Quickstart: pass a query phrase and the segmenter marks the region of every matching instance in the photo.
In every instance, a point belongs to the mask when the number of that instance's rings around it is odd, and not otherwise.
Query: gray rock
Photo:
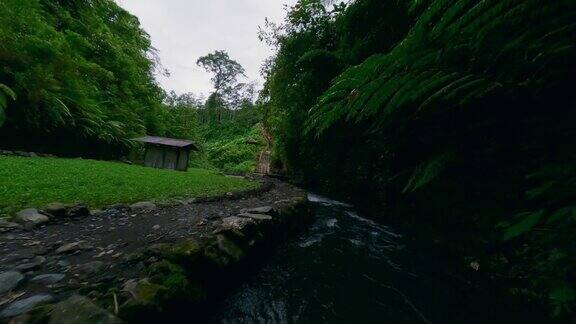
[[[71,253],[76,251],[85,250],[90,250],[94,247],[88,244],[83,241],[79,241],[77,242],[65,244],[61,246],[56,250],[56,254],[60,254]]]
[[[15,155],[14,154],[14,152],[13,151],[5,150],[0,150],[0,155],[11,156]]]
[[[104,209],[109,210],[115,210],[122,211],[129,210],[130,208],[130,206],[126,204],[118,203],[119,204],[114,204],[109,206]]]
[[[51,215],[55,217],[62,217],[66,216],[68,209],[68,207],[64,204],[58,202],[54,202],[49,204],[45,206],[44,211]]]
[[[35,226],[43,224],[49,222],[49,217],[45,215],[40,213],[37,209],[31,208],[20,211],[16,215],[16,219],[20,222],[26,224],[30,224]]]
[[[130,208],[136,211],[147,211],[154,210],[157,208],[156,204],[155,204],[151,202],[145,201],[143,202],[138,202],[131,205]]]
[[[85,297],[77,295],[74,295],[68,299],[57,304],[54,308],[52,312],[49,324],[58,324],[87,323],[110,324],[120,323],[121,321],[112,314],[96,305],[89,299]]]
[[[78,204],[73,206],[68,210],[66,215],[71,218],[79,217],[83,217],[90,216],[90,211],[87,206],[86,206],[82,204]]]
[[[182,204],[188,205],[189,204],[193,204],[197,202],[199,200],[196,198],[192,198],[188,199],[182,200]]]
[[[100,272],[104,267],[104,263],[100,261],[94,261],[88,263],[77,265],[77,270],[83,274],[94,274]]]
[[[49,285],[57,283],[63,280],[66,276],[65,274],[44,274],[36,276],[35,277],[31,279],[31,282],[37,283],[45,285]]]
[[[267,221],[272,220],[272,217],[269,215],[263,214],[247,213],[243,213],[238,215],[240,217],[248,218],[253,219],[259,221]]]
[[[243,209],[242,208],[241,213],[258,214],[262,214],[271,215],[275,213],[275,209],[272,207],[268,206],[265,206],[261,207],[251,208]]]
[[[37,256],[28,262],[23,263],[16,266],[15,269],[24,272],[37,269],[46,262],[46,258],[42,256]]]
[[[9,272],[4,272],[0,273],[0,294],[3,294],[15,288],[24,280],[24,276],[19,272],[15,271],[7,271]]]
[[[54,298],[50,295],[46,294],[38,294],[40,295],[35,295],[27,298],[16,301],[8,305],[0,314],[0,318],[7,318],[17,316],[26,313],[31,310],[37,305],[51,302]]]
[[[69,262],[64,260],[59,260],[61,261],[57,261],[56,265],[63,268],[66,268],[70,267],[70,263]]]
[[[21,227],[19,224],[7,221],[3,219],[0,219],[0,231],[7,231],[19,228]]]
[[[233,216],[225,218],[222,221],[222,226],[221,224],[222,229],[229,230],[227,229],[237,230],[241,231],[246,226],[254,223],[252,219],[248,218]]]
[[[16,156],[27,157],[32,157],[32,154],[28,152],[20,151],[15,151],[13,152]]]

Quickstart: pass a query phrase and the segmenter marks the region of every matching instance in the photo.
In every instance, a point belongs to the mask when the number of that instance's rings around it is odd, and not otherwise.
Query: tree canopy
[[[164,94],[153,78],[157,67],[149,37],[141,28],[137,19],[110,0],[85,1],[43,0],[20,1],[16,0],[7,0],[0,3],[0,67],[0,83],[5,85],[4,92],[11,88],[15,96],[3,106],[6,120],[1,130],[2,135],[4,145],[31,143],[38,148],[50,146],[50,142],[61,142],[64,137],[75,137],[75,142],[124,147],[130,144],[126,141],[134,135],[148,133],[162,134],[166,131],[161,103]]]

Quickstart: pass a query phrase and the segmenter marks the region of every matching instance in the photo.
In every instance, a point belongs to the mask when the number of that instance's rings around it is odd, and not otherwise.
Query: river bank
[[[52,319],[62,320],[66,316],[85,316],[80,319],[96,316],[110,322],[120,319],[130,322],[151,321],[155,318],[166,318],[183,307],[188,310],[201,308],[218,295],[226,285],[234,280],[234,269],[306,222],[309,216],[305,191],[275,180],[266,179],[262,184],[261,189],[247,194],[231,194],[226,197],[186,201],[170,206],[157,206],[142,204],[136,209],[121,205],[112,207],[93,215],[75,218],[60,218],[53,224],[28,230],[18,229],[0,235],[0,289],[0,315],[5,322],[17,316],[23,322]]]

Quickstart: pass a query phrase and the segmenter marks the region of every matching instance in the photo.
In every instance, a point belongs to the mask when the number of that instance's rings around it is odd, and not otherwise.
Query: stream
[[[439,255],[418,252],[405,246],[403,235],[391,228],[359,215],[352,206],[316,195],[310,194],[308,199],[312,202],[316,215],[315,221],[305,233],[282,244],[267,258],[249,278],[211,311],[208,322],[213,323],[501,323],[533,323],[537,320],[527,309],[513,303],[503,297],[494,296],[491,288],[470,283],[463,274],[454,274],[451,269],[463,267],[453,267]]]

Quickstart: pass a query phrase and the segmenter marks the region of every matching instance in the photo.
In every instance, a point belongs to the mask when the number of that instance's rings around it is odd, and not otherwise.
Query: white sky
[[[284,16],[284,4],[296,2],[292,0],[116,0],[121,6],[139,18],[142,27],[150,34],[153,46],[158,50],[162,64],[170,73],[169,77],[158,75],[157,79],[163,88],[168,91],[173,90],[180,94],[190,92],[197,94],[209,94],[211,90],[210,75],[196,65],[196,60],[201,56],[217,50],[227,50],[231,58],[239,62],[246,70],[249,80],[256,80],[259,84],[263,82],[259,72],[262,61],[272,54],[272,50],[257,39],[258,26],[263,26],[266,17],[275,22],[280,22]]]

